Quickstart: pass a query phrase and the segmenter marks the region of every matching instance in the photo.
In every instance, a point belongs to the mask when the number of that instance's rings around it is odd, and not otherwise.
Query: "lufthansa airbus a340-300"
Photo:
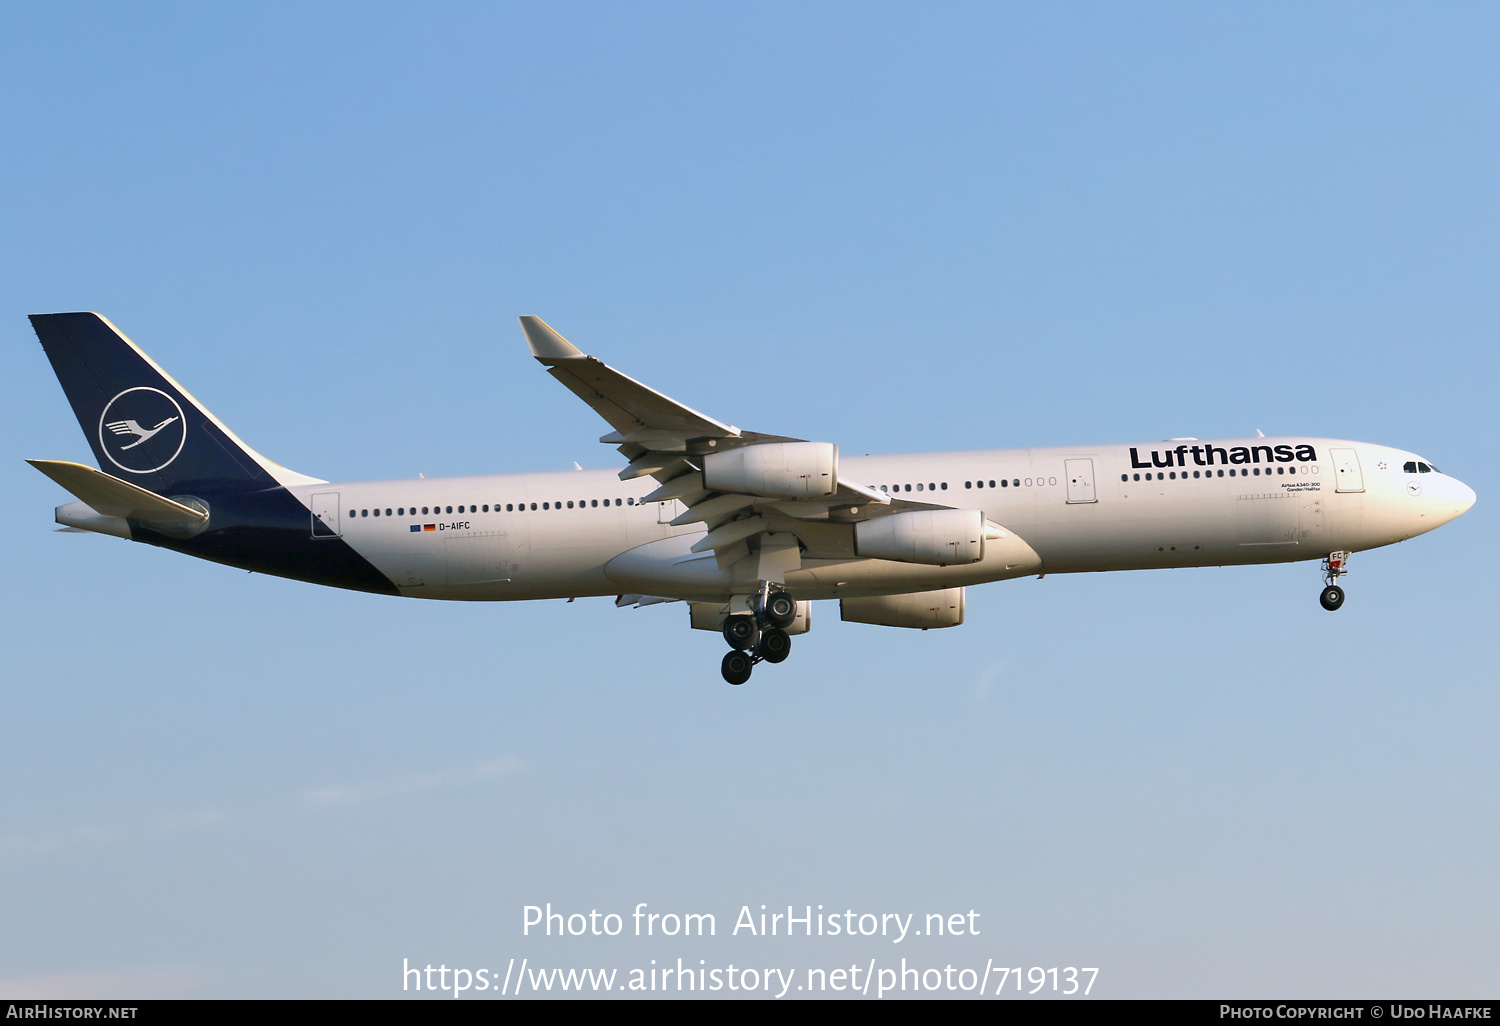
[[[55,520],[65,528],[114,535],[269,575],[391,596],[478,601],[614,596],[617,606],[685,601],[692,628],[721,632],[730,647],[720,668],[729,684],[743,684],[756,664],[787,659],[793,636],[809,630],[812,600],[838,599],[843,621],[923,630],[961,624],[966,586],[1041,574],[1322,560],[1324,609],[1338,610],[1350,553],[1406,540],[1454,519],[1473,505],[1476,493],[1417,454],[1374,444],[1308,437],[1267,437],[841,458],[836,444],[745,431],[681,405],[581,352],[537,317],[519,318],[533,357],[609,424],[601,440],[625,457],[625,469],[336,483],[289,471],[251,449],[103,317],[91,312],[31,316],[32,323],[101,468],[63,461],[29,461],[79,500],[57,507]]]

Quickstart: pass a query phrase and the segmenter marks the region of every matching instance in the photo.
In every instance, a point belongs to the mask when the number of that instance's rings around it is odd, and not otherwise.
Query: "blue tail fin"
[[[160,494],[208,489],[216,491],[257,490],[317,481],[284,469],[251,450],[106,319],[95,313],[32,314],[30,320],[103,471]]]

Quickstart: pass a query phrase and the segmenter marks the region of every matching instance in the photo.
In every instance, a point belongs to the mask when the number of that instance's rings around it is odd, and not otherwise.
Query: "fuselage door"
[[[1330,450],[1335,470],[1337,492],[1364,492],[1362,474],[1356,451],[1349,448],[1334,448]]]
[[[311,517],[311,537],[315,539],[328,539],[340,537],[340,492],[314,494],[312,498]]]
[[[1065,459],[1065,470],[1067,482],[1067,504],[1097,503],[1093,462],[1090,458]]]

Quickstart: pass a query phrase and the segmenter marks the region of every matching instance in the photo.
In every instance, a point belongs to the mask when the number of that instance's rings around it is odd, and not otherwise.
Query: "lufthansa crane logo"
[[[170,395],[154,387],[140,386],[121,391],[106,406],[101,414],[98,435],[101,449],[114,465],[129,473],[144,474],[156,472],[171,464],[181,454],[186,438],[185,421],[181,407]]]

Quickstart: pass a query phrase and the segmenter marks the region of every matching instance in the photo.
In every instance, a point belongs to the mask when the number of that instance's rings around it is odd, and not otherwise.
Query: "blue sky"
[[[1,282],[12,412],[2,441],[5,661],[0,779],[0,987],[6,994],[395,997],[401,960],[492,968],[513,957],[625,968],[680,956],[813,967],[870,958],[1099,966],[1102,996],[1494,996],[1498,774],[1492,523],[1500,88],[1500,14],[1485,5],[824,5],[47,5],[0,12]],[[825,603],[791,661],[736,690],[718,680],[719,639],[688,630],[683,606],[619,611],[607,599],[505,606],[403,602],[272,580],[109,539],[50,532],[61,491],[20,461],[89,453],[24,315],[77,308],[102,311],[256,448],[293,469],[333,480],[616,466],[593,415],[530,360],[513,317],[535,312],[587,351],[694,407],[743,427],[889,452],[1285,433],[1353,438],[1416,449],[1477,489],[1477,507],[1434,535],[1355,557],[1339,614],[1318,608],[1315,564],[1050,578],[971,588],[965,627],[922,634],[843,624]],[[672,943],[521,938],[521,906],[549,901],[562,908],[711,910],[727,925],[742,904],[984,913],[982,938],[932,940],[916,954],[866,940]]]

